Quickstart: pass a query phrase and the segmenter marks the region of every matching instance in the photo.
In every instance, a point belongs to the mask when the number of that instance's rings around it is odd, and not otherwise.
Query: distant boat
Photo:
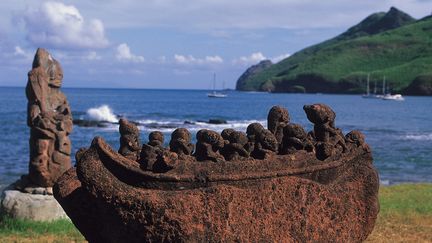
[[[376,81],[375,83],[374,90],[374,94],[371,94],[370,91],[369,80],[370,82],[370,74],[368,74],[367,79],[366,94],[364,94],[363,93],[362,98],[368,98],[379,99],[383,97],[384,93],[384,92],[383,90],[383,95],[377,95],[376,92]],[[385,83],[385,80],[384,81]]]
[[[383,96],[382,99],[384,100],[388,100],[403,101],[405,100],[403,96],[401,94],[397,94],[391,95],[392,94],[387,94]]]
[[[216,89],[216,74],[214,74],[213,77],[213,90],[212,92],[207,94],[208,97],[211,98],[226,98],[227,96],[227,94],[221,92],[217,92]]]
[[[386,92],[385,85],[385,77],[384,75],[383,86],[383,94],[380,98],[384,100],[390,100],[399,101],[403,101],[405,100],[403,96],[400,94],[396,94],[392,95],[390,92],[386,93],[385,90]],[[387,90],[389,90],[388,88]]]

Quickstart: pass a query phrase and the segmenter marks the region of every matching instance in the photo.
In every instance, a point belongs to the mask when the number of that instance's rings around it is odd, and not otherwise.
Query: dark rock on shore
[[[205,121],[207,120],[199,120],[196,122],[201,122],[211,124],[217,124],[215,125],[223,124],[227,124],[228,122],[226,120],[222,119],[208,119],[210,120]],[[187,124],[186,121],[185,124]],[[189,123],[192,124],[194,123]]]
[[[415,78],[411,84],[405,89],[403,90],[403,94],[407,95],[428,96],[432,95],[432,74],[428,74],[430,75],[421,75]]]
[[[259,63],[248,68],[239,78],[236,85],[236,90],[240,90],[244,91],[249,90],[244,88],[245,86],[246,88],[246,83],[249,79],[251,77],[254,75],[258,74],[260,72],[274,64],[269,60],[264,60],[260,62]]]
[[[107,127],[111,125],[112,123],[104,121],[85,120],[79,119],[74,119],[73,122],[73,124],[81,127]]]

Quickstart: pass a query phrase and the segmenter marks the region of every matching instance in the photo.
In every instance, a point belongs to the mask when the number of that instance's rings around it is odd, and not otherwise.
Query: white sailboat
[[[216,89],[216,75],[214,72],[213,79],[213,90],[212,92],[207,94],[208,97],[211,98],[226,98],[227,96],[227,94],[221,92],[217,92]]]
[[[396,94],[392,95],[390,92],[388,93],[385,92],[385,77],[384,75],[383,86],[383,94],[380,98],[384,100],[391,100],[398,101],[402,101],[406,100],[404,98],[401,94]]]
[[[403,101],[405,100],[403,96],[400,94],[393,94],[395,95],[389,94],[387,94],[381,98],[384,100],[388,100]]]

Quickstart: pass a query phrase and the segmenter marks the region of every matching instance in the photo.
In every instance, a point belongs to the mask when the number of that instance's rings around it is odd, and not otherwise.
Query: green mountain
[[[432,16],[417,20],[393,7],[389,11],[372,14],[358,24],[350,28],[345,32],[334,38],[304,49],[277,63],[251,71],[248,69],[237,82],[236,90],[249,91],[256,90],[278,92],[287,92],[360,93],[365,92],[367,75],[370,74],[370,85],[373,90],[375,82],[378,88],[382,87],[382,81],[385,76],[389,90],[410,94],[432,95],[432,93],[424,92],[431,89],[425,88],[432,86],[429,82],[432,78]],[[421,75],[422,92],[418,92],[412,82]]]

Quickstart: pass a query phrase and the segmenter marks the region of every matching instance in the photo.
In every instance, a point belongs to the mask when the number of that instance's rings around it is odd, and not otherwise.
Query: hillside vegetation
[[[431,78],[424,78],[432,76],[432,17],[428,16],[420,20],[416,20],[395,8],[391,8],[387,13],[376,13],[371,15],[339,36],[316,45],[306,48],[283,60],[276,64],[271,65],[257,72],[250,72],[250,75],[243,75],[241,82],[237,82],[237,90],[247,91],[252,90],[279,92],[314,92],[337,93],[360,93],[365,92],[367,75],[370,74],[371,90],[377,82],[378,91],[381,93],[382,81],[385,76],[389,89],[395,92],[410,92],[416,88],[406,89],[416,77],[422,76],[423,80],[432,80]]]

